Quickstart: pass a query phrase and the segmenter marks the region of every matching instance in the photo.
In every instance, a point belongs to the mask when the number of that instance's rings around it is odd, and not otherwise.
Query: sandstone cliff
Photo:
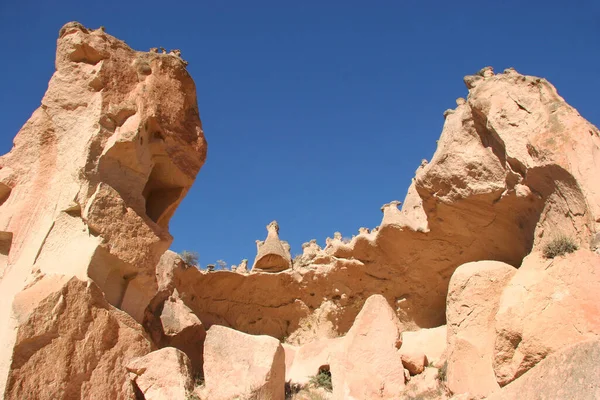
[[[0,261],[0,319],[4,321],[0,330],[0,391],[8,398],[23,398],[18,393],[29,391],[31,398],[89,398],[83,388],[90,377],[72,381],[69,390],[45,393],[33,374],[28,373],[21,355],[21,343],[44,337],[28,347],[26,359],[36,360],[35,368],[51,368],[58,355],[46,350],[54,342],[47,338],[57,335],[71,346],[79,347],[84,330],[67,341],[62,325],[86,323],[97,321],[96,312],[73,317],[61,307],[46,310],[59,326],[48,326],[46,331],[36,323],[33,330],[26,330],[20,312],[14,308],[13,300],[19,291],[19,303],[30,303],[27,308],[43,310],[44,295],[23,298],[28,293],[38,293],[45,276],[62,275],[97,285],[108,302],[99,307],[127,321],[142,338],[144,333],[134,319],[141,322],[144,310],[157,289],[154,267],[173,239],[168,230],[169,219],[191,186],[206,156],[206,146],[198,113],[194,82],[186,71],[183,60],[175,55],[138,52],[101,30],[90,30],[73,21],[61,28],[57,42],[56,69],[41,104],[16,136],[12,150],[0,159],[0,238],[3,257]],[[102,375],[99,385],[117,385],[119,380],[125,382],[126,374]],[[105,340],[117,340],[109,346],[127,346],[128,337],[105,333]],[[77,351],[82,360],[100,350],[91,348]],[[90,374],[102,365],[85,360]],[[73,380],[75,370],[56,379]],[[121,360],[107,368],[124,369]],[[118,389],[111,398],[126,398]],[[144,338],[146,352],[150,350],[150,342]]]

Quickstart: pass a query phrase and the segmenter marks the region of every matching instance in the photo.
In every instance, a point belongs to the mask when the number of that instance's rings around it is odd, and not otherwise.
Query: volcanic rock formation
[[[265,241],[257,241],[257,254],[251,271],[279,272],[291,268],[292,260],[291,261],[290,247],[288,243],[279,239],[279,226],[277,221],[273,221],[266,227],[268,234]]]
[[[404,324],[412,329],[437,327],[445,323],[446,296],[451,275],[462,263],[483,260],[498,260],[517,268],[529,252],[541,248],[557,234],[569,235],[581,248],[588,248],[600,225],[600,184],[595,178],[600,162],[600,133],[561,98],[554,87],[544,79],[522,75],[511,69],[495,76],[488,67],[478,75],[465,78],[470,92],[447,117],[437,150],[431,161],[420,166],[400,210],[398,200],[382,206],[383,218],[379,228],[370,232],[363,228],[348,244],[334,237],[323,250],[314,242],[307,244],[293,269],[277,274],[206,274],[191,270],[174,270],[175,284],[183,300],[208,327],[217,322],[248,333],[264,333],[300,344],[319,337],[334,337],[347,332],[367,297],[378,292],[386,298]],[[277,229],[271,226],[268,241],[278,245]],[[280,269],[286,268],[284,255],[278,257]],[[259,247],[257,266],[266,252]],[[279,247],[277,254],[287,254]]]
[[[3,322],[0,332],[0,391],[8,398],[20,398],[20,391],[38,384],[35,373],[26,374],[22,363],[39,358],[53,366],[52,337],[65,335],[60,324],[96,324],[100,315],[115,315],[113,319],[142,321],[146,306],[157,290],[155,266],[172,241],[168,228],[169,220],[190,187],[205,159],[206,146],[199,117],[194,84],[180,57],[134,51],[123,42],[105,33],[103,29],[91,30],[74,21],[60,29],[56,54],[56,69],[41,104],[16,136],[13,149],[0,159],[0,244],[3,254],[0,267],[0,318]],[[58,326],[34,324],[35,330],[26,329],[27,322],[12,302],[19,291],[19,303],[28,303],[27,309],[43,309],[52,296],[41,295],[46,277],[56,274],[87,281],[91,291],[100,289],[108,303],[93,300],[104,312],[86,311],[68,323],[63,299],[47,312]],[[86,386],[97,384],[88,375],[75,379],[72,372],[54,376],[56,385],[68,384],[68,388],[34,398],[93,398]],[[82,343],[84,328],[69,341],[63,352],[68,360],[76,355],[84,359],[101,348]],[[125,347],[132,339],[120,334],[116,321],[111,323],[102,339],[110,347]],[[123,376],[113,379],[112,372],[99,379],[116,390]],[[97,369],[114,368],[114,359],[112,368],[96,362],[86,364],[87,374],[93,377]],[[67,300],[74,284],[67,284],[62,295]],[[25,360],[21,344],[32,342],[27,347]],[[109,398],[126,398],[117,392]],[[150,349],[148,338],[146,344],[138,348]],[[127,357],[131,352],[124,351],[119,357]],[[119,369],[126,360],[118,359]]]
[[[265,242],[257,241],[257,256],[249,274],[246,260],[229,271],[202,271],[188,265],[169,249],[168,223],[205,160],[206,148],[196,102],[195,87],[178,52],[136,52],[101,29],[89,30],[77,23],[67,23],[59,32],[55,71],[41,105],[17,135],[11,152],[0,158],[0,294],[0,392],[5,399],[143,399],[193,395],[224,399],[265,395],[283,399],[285,377],[294,385],[306,386],[317,373],[329,373],[335,399],[384,398],[506,395],[513,399],[522,389],[571,355],[592,366],[598,342],[564,350],[565,346],[599,338],[600,332],[597,270],[600,266],[600,132],[568,105],[545,79],[521,75],[511,68],[497,75],[488,67],[465,79],[469,96],[457,99],[457,108],[444,112],[445,125],[433,159],[422,162],[404,200],[384,204],[382,224],[373,230],[363,228],[348,241],[337,231],[322,249],[314,240],[303,245],[303,253],[292,262],[289,245],[279,239],[277,222],[269,223]],[[565,237],[574,253],[545,259],[542,249],[558,237]],[[595,373],[580,373],[570,363],[562,368],[567,383],[588,382]],[[204,388],[193,388],[192,376],[206,378]],[[596,393],[596,385],[580,393]]]

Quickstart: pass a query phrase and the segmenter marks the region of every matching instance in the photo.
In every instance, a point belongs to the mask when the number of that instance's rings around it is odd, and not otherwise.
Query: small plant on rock
[[[179,255],[186,265],[187,266],[198,266],[198,262],[199,256],[197,252],[191,251],[183,250]]]
[[[310,378],[310,384],[316,387],[321,387],[329,391],[332,391],[332,378],[331,373],[328,366],[324,366],[319,368],[318,374]]]
[[[572,238],[564,235],[559,235],[547,243],[546,244],[543,249],[543,254],[545,258],[552,259],[558,256],[563,255],[567,253],[572,253],[578,249],[577,245]]]
[[[446,360],[440,368],[439,367],[437,378],[440,382],[446,382],[447,377],[447,373],[448,363]]]

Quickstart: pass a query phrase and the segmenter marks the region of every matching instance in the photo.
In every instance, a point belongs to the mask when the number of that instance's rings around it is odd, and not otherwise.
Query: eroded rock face
[[[128,315],[110,305],[96,284],[91,281],[86,282],[61,275],[50,275],[42,278],[16,296],[13,304],[17,325],[16,337],[4,399],[38,399],[42,400],[75,399],[134,399],[134,390],[127,378],[126,365],[133,359],[144,355],[151,351],[151,343],[141,326]]]
[[[487,398],[490,400],[522,400],[545,399],[573,399],[592,400],[600,398],[600,344],[599,340],[590,340],[566,347],[546,358],[517,380],[505,387],[500,391]]]
[[[130,361],[126,366],[130,379],[136,390],[142,393],[144,400],[187,399],[194,389],[193,381],[191,371],[191,363],[188,357],[183,352],[171,347],[166,347]]]
[[[253,336],[224,327],[215,325],[208,330],[204,350],[204,375],[206,387],[206,397],[212,400],[229,400],[235,398],[250,398],[254,397],[276,400],[283,400],[285,396],[285,359],[284,350],[278,340],[267,336]]]
[[[452,393],[468,393],[474,396],[483,397],[494,391],[499,389],[493,369],[493,365],[495,334],[494,323],[502,292],[505,287],[517,270],[513,267],[505,263],[493,261],[479,261],[465,264],[459,267],[454,273],[450,281],[447,305],[448,336],[447,341],[447,385]]]
[[[496,318],[496,335],[494,357],[494,369],[499,383],[503,386],[517,378],[546,357],[562,348],[571,344],[600,337],[600,276],[598,272],[600,265],[600,256],[586,249],[582,249],[572,254],[557,257],[551,260],[542,258],[538,251],[528,256],[502,293]]]
[[[598,229],[600,190],[596,177],[600,158],[600,138],[598,130],[586,121],[558,95],[554,87],[543,79],[519,74],[512,69],[498,75],[488,68],[475,77],[466,79],[469,89],[468,98],[457,101],[457,108],[447,115],[436,153],[430,161],[421,164],[403,202],[394,201],[384,205],[381,226],[370,231],[364,228],[348,242],[336,235],[321,249],[316,242],[308,243],[292,269],[269,275],[258,272],[245,276],[222,273],[205,274],[188,271],[174,279],[183,300],[209,327],[214,321],[248,333],[266,333],[298,345],[320,338],[343,335],[348,331],[366,299],[377,292],[385,297],[407,329],[432,328],[444,325],[448,284],[455,269],[464,263],[482,260],[496,260],[518,267],[529,251],[539,249],[558,232],[569,235],[582,247],[589,247]],[[270,287],[268,293],[258,288]]]
[[[154,267],[173,239],[168,232],[169,219],[189,189],[205,158],[206,147],[198,112],[194,85],[181,58],[173,55],[138,52],[101,30],[90,30],[73,21],[62,28],[57,42],[56,67],[41,105],[17,134],[12,151],[0,158],[0,291],[0,320],[7,322],[0,328],[0,393],[4,392],[9,374],[15,336],[13,327],[20,323],[10,314],[14,296],[39,275],[57,273],[85,280],[91,278],[101,289],[109,303],[125,311],[141,322],[147,305],[157,289]]]

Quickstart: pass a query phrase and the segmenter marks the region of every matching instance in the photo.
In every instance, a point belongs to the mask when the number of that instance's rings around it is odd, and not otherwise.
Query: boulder
[[[160,318],[163,334],[161,342],[161,347],[173,347],[182,351],[189,357],[194,371],[198,372],[202,371],[203,357],[203,348],[206,332],[202,323],[198,318],[183,302],[176,291],[164,302]]]
[[[285,357],[283,348],[278,340],[268,336],[253,336],[222,326],[214,325],[208,330],[204,348],[204,375],[207,395],[210,400],[229,400],[236,397],[243,398],[248,398],[252,396],[263,396],[272,400],[283,400],[285,395]]]
[[[508,282],[515,273],[516,269],[508,264],[494,261],[480,261],[464,264],[457,268],[450,281],[447,305],[448,346],[447,351],[447,386],[452,393],[469,393],[475,396],[485,396],[499,388],[494,374],[493,365],[494,346],[495,336],[494,321],[502,291]]]
[[[134,397],[134,391],[127,378],[126,365],[135,358],[145,355],[151,351],[151,343],[141,326],[125,313],[111,306],[95,283],[61,275],[47,275],[39,278],[36,282],[16,296],[13,304],[16,321],[16,341],[12,351],[12,362],[3,399],[9,400],[32,399],[46,400],[73,399],[130,399]]]
[[[404,369],[398,349],[401,344],[402,325],[384,297],[380,295],[374,295],[368,298],[351,328],[346,335],[340,342],[336,352],[332,355],[330,368],[332,379],[334,399],[396,399],[405,388]]]
[[[321,367],[330,365],[333,354],[341,342],[341,339],[322,339],[311,342],[295,348],[295,353],[289,369],[286,369],[286,382],[290,382],[293,384],[304,385],[308,384],[311,378],[319,373]],[[286,350],[286,365],[287,361],[288,350]]]
[[[439,327],[428,329],[422,329],[415,331],[407,331],[402,333],[402,345],[400,349],[400,353],[410,355],[423,353],[425,356],[429,364],[438,365],[446,348],[447,342],[447,333],[446,324]]]
[[[422,373],[428,364],[427,356],[422,352],[418,351],[411,352],[407,351],[401,352],[400,351],[403,367],[409,371],[410,375],[416,375]]]
[[[497,392],[491,395],[487,400],[526,400],[549,399],[563,399],[594,400],[600,398],[600,341],[596,339],[567,346],[547,357],[523,375]]]
[[[145,400],[182,399],[187,399],[192,392],[194,387],[191,371],[191,364],[189,359],[186,354],[174,348],[168,347],[150,353],[142,357],[131,360],[126,367],[130,374],[130,379],[135,388],[143,394]]]
[[[581,249],[574,253],[546,260],[539,252],[535,252],[527,257],[502,294],[496,319],[496,333],[494,361],[494,368],[499,384],[504,386],[524,373],[546,357],[566,346],[600,336],[600,275],[598,271],[600,264],[600,256],[586,249]]]

